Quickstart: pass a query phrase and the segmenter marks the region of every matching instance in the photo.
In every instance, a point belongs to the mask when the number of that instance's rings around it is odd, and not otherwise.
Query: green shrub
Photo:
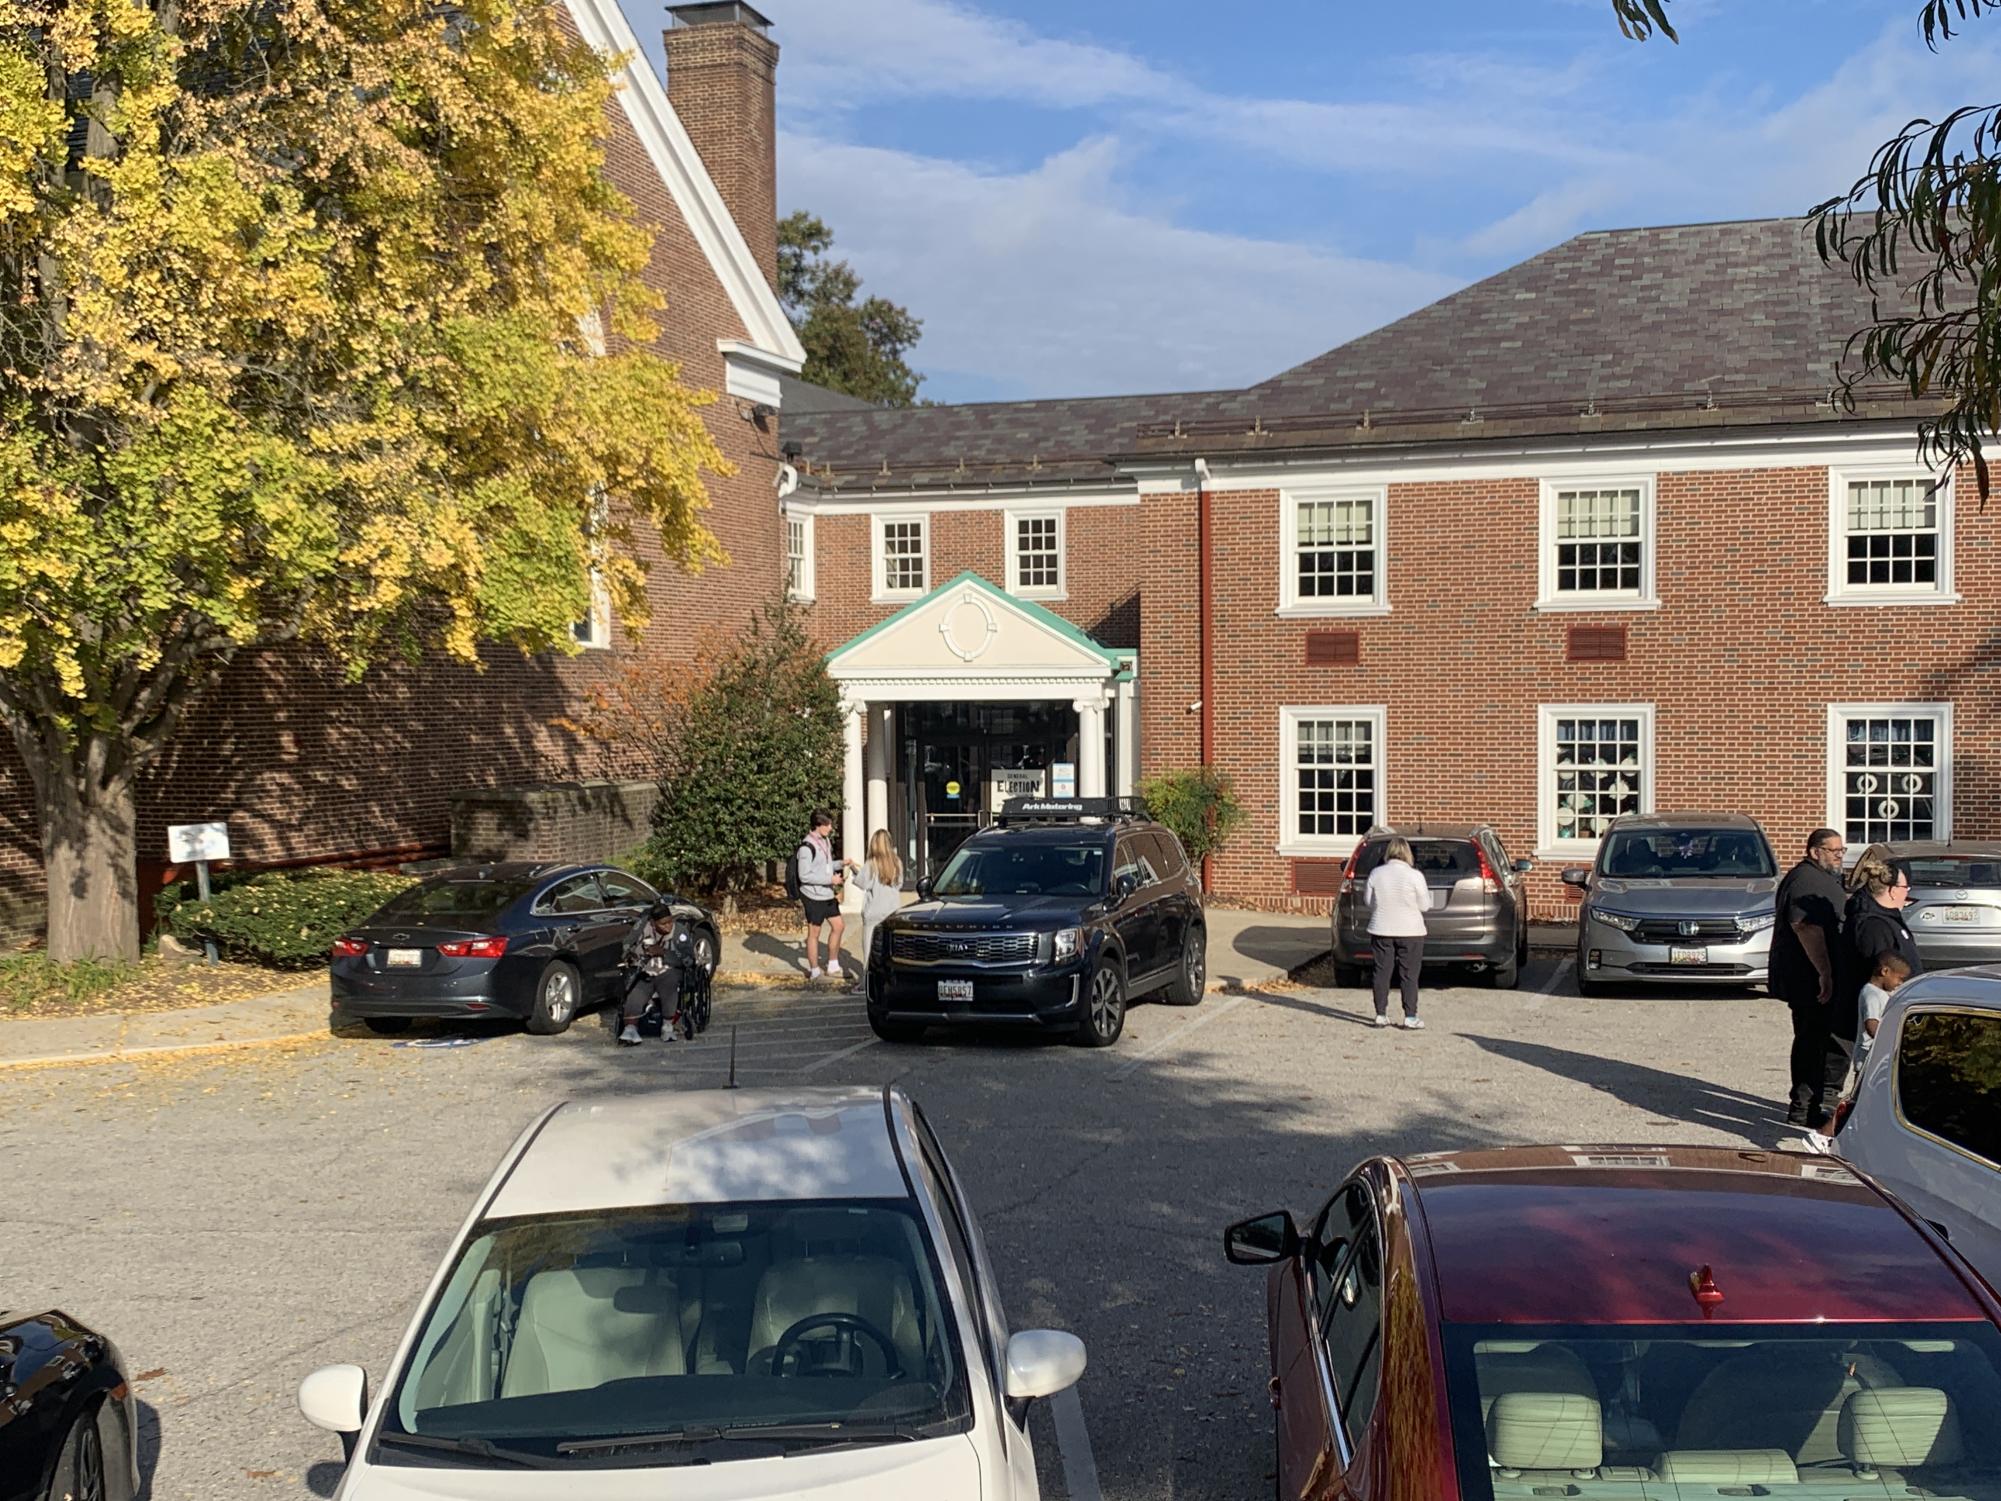
[[[1174,831],[1191,861],[1199,865],[1201,860],[1219,850],[1248,818],[1237,800],[1230,777],[1212,768],[1206,767],[1188,771],[1166,773],[1147,780],[1137,790],[1150,817]]]
[[[173,933],[172,920],[174,911],[181,906],[198,901],[198,886],[195,878],[189,877],[163,886],[155,895],[153,901],[154,931],[158,933]],[[257,873],[250,870],[211,874],[211,897],[256,878]]]
[[[415,883],[411,878],[391,873],[338,870],[311,870],[302,872],[271,872],[249,876],[213,893],[209,902],[183,901],[171,908],[171,930],[179,940],[195,946],[210,937],[227,956],[282,968],[307,968],[324,961],[335,936],[365,919],[397,893]]]

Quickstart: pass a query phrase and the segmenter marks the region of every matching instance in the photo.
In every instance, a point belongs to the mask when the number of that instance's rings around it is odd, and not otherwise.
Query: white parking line
[[[797,1072],[804,1074],[811,1074],[862,1051],[879,1041],[873,1034],[859,1042],[835,1052],[826,1055],[815,1062],[800,1068]]]
[[[1132,1053],[1111,1073],[1114,1080],[1125,1077],[1151,1058],[1198,1029],[1222,1017],[1250,998],[1249,994],[1238,994],[1219,1004],[1207,1007],[1193,1020]]]
[[[1087,1428],[1076,1389],[1071,1386],[1050,1399],[1049,1406],[1055,1429],[1066,1488],[1070,1501],[1103,1501]]]
[[[1574,965],[1575,955],[1568,955],[1559,963],[1543,986],[1539,987],[1536,993],[1543,996],[1554,995],[1562,984],[1565,977]]]

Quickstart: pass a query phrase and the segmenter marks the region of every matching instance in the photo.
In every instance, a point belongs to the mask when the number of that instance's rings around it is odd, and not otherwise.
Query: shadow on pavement
[[[135,1501],[153,1501],[153,1478],[157,1467],[161,1449],[162,1424],[159,1410],[152,1404],[140,1398],[137,1403],[136,1445],[139,1474],[139,1487]]]
[[[314,1496],[328,1498],[333,1496],[346,1470],[344,1462],[324,1461],[309,1467],[303,1480],[307,1489]]]
[[[1597,1088],[1631,1106],[1678,1122],[1722,1129],[1757,1138],[1783,1132],[1784,1104],[1719,1086],[1694,1077],[1637,1064],[1516,1039],[1497,1038],[1468,1033],[1465,1039],[1497,1056]]]

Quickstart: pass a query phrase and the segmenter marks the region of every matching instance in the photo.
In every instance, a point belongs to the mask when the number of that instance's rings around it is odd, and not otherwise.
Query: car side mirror
[[[1523,858],[1514,860],[1511,865],[1512,871],[1518,874],[1527,874],[1533,871],[1535,867],[1535,860]]]
[[[929,901],[932,897],[934,889],[934,881],[927,876],[919,879],[916,884],[916,892],[920,901]]]
[[[1139,885],[1137,878],[1130,872],[1118,876],[1115,883],[1115,897],[1120,903],[1128,900],[1137,892]]]
[[[1300,1246],[1298,1230],[1289,1212],[1279,1211],[1243,1221],[1228,1227],[1223,1234],[1226,1259],[1233,1264],[1244,1265],[1270,1264],[1287,1260],[1298,1253]]]
[[[1024,1414],[1028,1403],[1036,1399],[1054,1395],[1075,1385],[1086,1369],[1086,1350],[1083,1342],[1071,1333],[1045,1329],[1018,1332],[1010,1337],[1006,1346],[1004,1395],[1017,1418]]]
[[[341,1437],[345,1457],[351,1459],[359,1432],[365,1419],[367,1403],[367,1375],[361,1367],[350,1364],[337,1364],[320,1368],[303,1379],[298,1392],[298,1402],[301,1412],[313,1425]]]
[[[1570,867],[1563,870],[1561,874],[1561,880],[1564,885],[1581,889],[1587,887],[1590,876],[1590,870],[1586,867]]]

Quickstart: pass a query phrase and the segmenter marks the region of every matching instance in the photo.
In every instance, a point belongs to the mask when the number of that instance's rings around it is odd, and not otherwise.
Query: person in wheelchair
[[[625,939],[622,962],[625,970],[619,1044],[631,1046],[642,1042],[642,1025],[651,1017],[659,1019],[663,1041],[692,1039],[692,1026],[681,1005],[683,973],[693,961],[692,940],[687,925],[676,922],[669,904],[655,903]]]

